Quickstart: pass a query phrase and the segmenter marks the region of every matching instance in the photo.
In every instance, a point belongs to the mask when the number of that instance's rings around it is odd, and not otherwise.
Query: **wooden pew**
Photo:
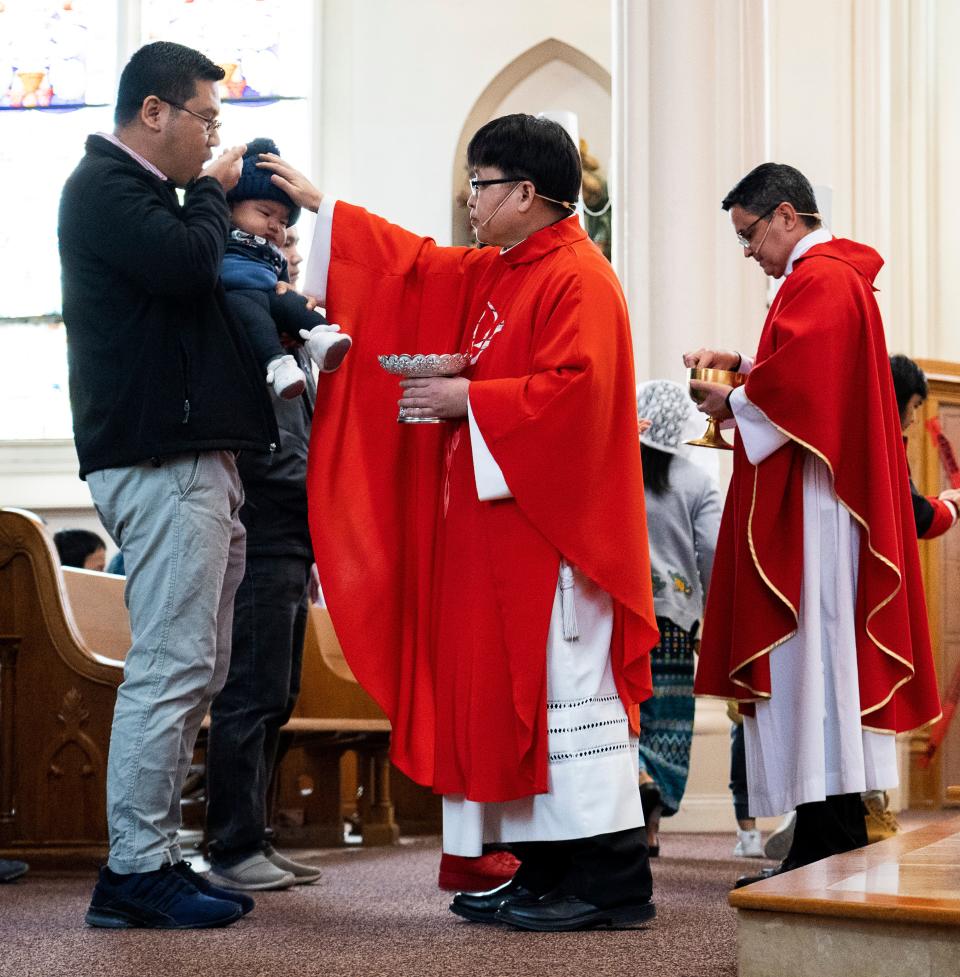
[[[108,845],[105,806],[106,759],[116,690],[122,679],[121,663],[96,651],[83,636],[70,603],[54,545],[36,516],[20,510],[4,509],[0,511],[0,856],[23,858],[34,864],[101,861]]]
[[[279,815],[273,821],[279,844],[301,847],[343,845],[345,820],[359,821],[364,845],[394,844],[399,836],[390,790],[391,772],[388,756],[390,724],[380,709],[358,684],[346,662],[326,609],[311,605],[306,628],[301,691],[294,714],[283,730],[280,748],[283,759],[277,771],[272,807]]]
[[[19,857],[35,863],[88,863],[102,860],[107,850],[105,803],[106,761],[116,688],[122,680],[122,660],[129,645],[129,628],[123,600],[123,578],[80,570],[60,569],[54,545],[37,517],[23,510],[0,509],[0,857]],[[300,765],[296,777],[307,777],[313,786],[304,805],[301,841],[317,844],[343,844],[341,770],[346,753],[357,756],[355,782],[362,789],[359,812],[365,844],[391,844],[399,834],[390,795],[389,723],[351,677],[324,610],[312,611],[312,636],[305,651],[304,692],[299,711],[284,730],[284,745]]]
[[[348,821],[359,822],[364,845],[393,844],[399,834],[435,834],[441,831],[441,798],[416,784],[388,763],[388,736],[378,742],[372,735],[389,730],[389,724],[381,709],[359,685],[345,659],[327,609],[311,605],[305,637],[302,687],[293,717],[287,725],[290,748],[279,767],[275,787],[273,823],[279,842],[293,846],[325,846],[343,843],[342,826]],[[325,742],[316,737],[317,716],[351,717],[354,724],[350,729],[341,724],[336,736]],[[357,732],[367,735],[371,748],[357,750]],[[340,783],[339,795],[322,787],[326,783]],[[311,732],[312,740],[297,733],[303,723]]]
[[[68,600],[68,604],[78,630],[88,647],[95,649],[97,653],[122,665],[131,644],[129,621],[124,600],[125,577],[116,575],[70,567],[60,567]]]

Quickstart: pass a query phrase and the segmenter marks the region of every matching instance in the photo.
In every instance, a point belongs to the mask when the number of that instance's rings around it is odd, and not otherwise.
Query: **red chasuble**
[[[656,641],[636,418],[632,350],[625,302],[612,270],[573,217],[541,230],[504,254],[497,249],[442,248],[353,206],[336,203],[326,301],[328,317],[352,336],[355,342],[341,370],[320,380],[310,448],[308,486],[316,560],[334,625],[355,675],[393,723],[392,760],[415,781],[478,801],[504,801],[547,791],[546,642],[561,554],[613,597],[615,618],[611,657],[619,695],[636,720],[636,705],[652,693],[648,652]],[[399,383],[378,366],[378,354],[469,351],[474,359],[466,371],[474,416],[514,498],[478,502],[467,421],[417,426],[396,424]]]
[[[721,526],[707,607],[695,691],[750,703],[770,696],[770,656],[796,631],[803,569],[803,461],[810,450],[830,468],[837,497],[860,526],[860,549],[855,612],[861,715],[864,728],[902,732],[935,720],[940,715],[906,465],[880,314],[871,285],[883,261],[873,249],[847,240],[835,239],[808,249],[783,284],[766,319],[753,368],[744,389],[749,399],[791,440],[755,467],[736,438],[733,474]]]

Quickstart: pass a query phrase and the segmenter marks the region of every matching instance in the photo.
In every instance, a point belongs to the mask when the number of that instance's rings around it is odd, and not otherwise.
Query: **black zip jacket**
[[[316,394],[309,361],[302,350],[290,350],[307,376],[307,389],[300,397],[290,400],[274,399],[273,403],[280,434],[279,447],[271,454],[244,452],[238,460],[238,468],[244,487],[245,501],[240,511],[240,518],[247,530],[247,557],[260,556],[303,557],[312,563],[312,547],[308,523],[306,480],[308,451],[313,406]]]
[[[218,277],[229,230],[229,211],[221,185],[213,177],[202,177],[187,187],[182,207],[172,183],[159,180],[125,152],[101,137],[89,136],[85,155],[66,183],[61,197],[58,227],[62,275],[63,313],[67,336],[70,396],[81,478],[98,469],[125,466],[178,453],[208,450],[272,450],[279,437],[266,383],[244,331],[228,311]]]

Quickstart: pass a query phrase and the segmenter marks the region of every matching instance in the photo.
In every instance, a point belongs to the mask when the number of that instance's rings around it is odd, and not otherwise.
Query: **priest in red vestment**
[[[860,793],[897,785],[895,734],[935,721],[940,714],[905,461],[882,324],[872,285],[883,260],[868,246],[832,237],[822,224],[811,185],[798,170],[781,164],[763,164],[744,177],[724,200],[745,257],[756,260],[768,276],[785,279],[770,308],[754,358],[704,348],[684,356],[686,365],[747,372],[746,385],[697,384],[705,396],[701,410],[736,424],[734,470],[723,517],[705,619],[696,692],[740,701],[744,722],[751,815],[770,816],[796,810],[795,840],[783,864],[761,876],[743,877],[738,885],[867,844]]]
[[[296,202],[319,213],[305,284],[355,340],[344,368],[320,382],[307,475],[316,559],[332,619],[353,672],[392,720],[392,761],[409,776],[444,796],[444,853],[478,857],[486,844],[508,844],[521,863],[515,878],[491,893],[458,893],[450,909],[469,919],[543,931],[640,924],[655,914],[637,777],[637,704],[652,693],[648,651],[656,643],[627,309],[618,281],[573,214],[581,180],[579,152],[563,128],[545,119],[513,114],[485,125],[469,143],[470,219],[483,248],[446,248],[324,194],[274,156],[262,163]],[[460,376],[398,380],[379,368],[378,354],[467,353],[470,362]],[[408,421],[442,417],[444,424],[396,424],[397,396]]]

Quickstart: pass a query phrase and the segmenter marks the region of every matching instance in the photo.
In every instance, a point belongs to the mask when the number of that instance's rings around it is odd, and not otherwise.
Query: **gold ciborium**
[[[688,381],[698,381],[721,384],[736,388],[746,383],[748,374],[709,368],[691,368],[688,372]],[[708,421],[707,430],[701,438],[684,442],[693,446],[700,446],[724,450],[733,450],[733,446],[723,438],[719,427],[720,421],[711,416]],[[690,391],[692,399],[700,404],[704,398],[700,391],[696,390],[691,386]]]

